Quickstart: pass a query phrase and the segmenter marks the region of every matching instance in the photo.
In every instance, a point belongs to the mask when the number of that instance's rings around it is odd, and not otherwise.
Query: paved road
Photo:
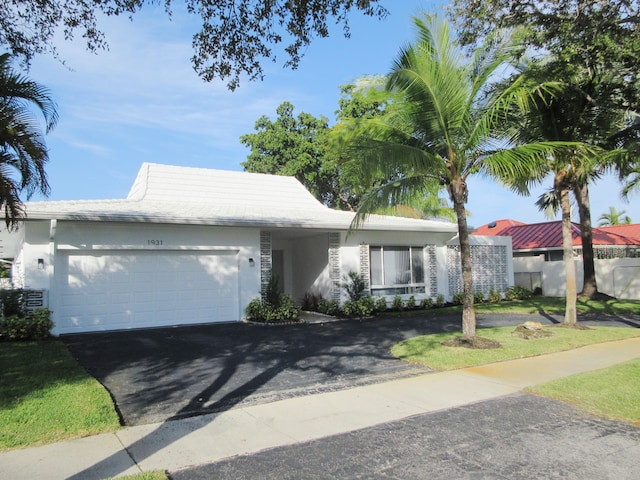
[[[398,361],[389,354],[390,346],[403,339],[422,334],[460,330],[460,317],[431,317],[416,316],[275,327],[246,324],[225,324],[62,336],[75,358],[109,390],[126,425],[139,425],[227,410],[238,405],[246,406],[282,399],[336,390],[425,373],[428,369]],[[551,323],[559,319],[533,315],[516,316],[478,315],[478,326],[514,325],[530,319]],[[639,320],[609,319],[597,322],[625,326],[640,326]]]
[[[246,456],[241,456],[211,464],[170,473],[171,480],[260,479],[264,480],[307,479],[370,479],[383,480],[428,479],[528,479],[596,479],[634,480],[640,478],[640,428],[633,425],[593,418],[577,412],[569,406],[550,400],[522,394],[510,396],[435,413],[420,415],[357,431],[290,446],[277,448]]]

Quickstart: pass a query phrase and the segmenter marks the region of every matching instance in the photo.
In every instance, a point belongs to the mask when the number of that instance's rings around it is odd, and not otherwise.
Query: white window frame
[[[411,245],[370,245],[369,250],[369,262],[370,290],[372,296],[386,296],[399,294],[404,295],[424,294],[427,292],[425,263],[424,262],[425,258],[424,247]],[[374,264],[371,253],[371,249],[379,249],[380,255],[380,269],[383,282],[386,282],[384,266],[384,249],[407,249],[409,254],[410,268],[410,272],[411,278],[409,283],[405,284],[375,284],[373,278],[372,271]],[[414,252],[418,252],[422,263],[420,266],[422,270],[422,282],[416,282],[414,276]]]

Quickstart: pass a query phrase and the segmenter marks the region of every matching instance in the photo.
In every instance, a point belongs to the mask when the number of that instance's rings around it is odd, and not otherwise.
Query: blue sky
[[[223,82],[204,83],[195,73],[190,64],[192,35],[198,28],[194,18],[176,10],[170,21],[161,7],[146,7],[129,21],[126,17],[101,19],[100,23],[109,43],[109,50],[94,54],[86,52],[81,37],[71,43],[61,40],[56,44],[69,69],[50,57],[42,56],[35,59],[30,72],[31,77],[50,88],[59,108],[60,120],[55,130],[46,137],[51,156],[47,170],[52,191],[49,200],[125,198],[141,164],[147,162],[231,170],[239,170],[249,151],[238,141],[241,135],[254,132],[254,122],[264,113],[274,119],[276,107],[284,101],[294,103],[297,113],[304,111],[317,116],[324,115],[333,122],[338,105],[339,87],[364,75],[387,73],[400,47],[413,39],[412,16],[422,11],[436,11],[442,2],[421,0],[388,1],[382,1],[392,14],[384,20],[351,16],[351,38],[345,39],[339,26],[334,27],[329,39],[318,39],[308,48],[299,68],[293,71],[267,61],[263,65],[267,74],[263,82],[243,82],[235,92],[229,92]],[[534,206],[535,199],[546,187],[537,189],[530,198],[519,197],[487,179],[474,179],[469,182],[471,225],[478,226],[497,219],[510,218],[530,223],[548,220]],[[610,177],[591,188],[593,222],[611,206],[627,212],[635,222],[640,222],[640,203],[635,195],[628,204],[619,198],[619,185]]]

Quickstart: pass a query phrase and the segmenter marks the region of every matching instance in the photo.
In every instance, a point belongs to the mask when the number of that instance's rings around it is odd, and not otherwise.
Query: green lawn
[[[611,341],[626,338],[640,336],[640,329],[613,327],[594,327],[588,330],[579,330],[549,326],[544,328],[555,333],[552,337],[529,340],[525,340],[511,335],[515,327],[509,327],[478,329],[477,334],[482,337],[497,341],[501,344],[503,348],[491,349],[471,349],[456,347],[447,347],[442,345],[443,341],[460,336],[460,332],[429,335],[414,337],[398,343],[392,347],[391,352],[394,356],[411,363],[421,364],[437,370],[449,370],[513,359],[567,350],[590,344]]]
[[[493,304],[484,304],[476,305],[476,311],[480,313],[523,313],[521,314],[545,313],[555,315],[564,315],[565,311],[565,299],[558,297],[548,297],[535,296],[526,300],[518,300]],[[582,315],[599,314],[640,314],[640,300],[611,299],[607,301],[578,299],[577,304],[578,314]]]
[[[529,314],[544,313],[552,315],[565,315],[565,298],[534,296],[526,300],[505,301],[497,303],[482,303],[474,306],[477,313],[519,314]],[[611,299],[607,301],[578,299],[577,304],[578,315],[603,314],[609,315],[616,314],[631,314],[640,315],[640,300]],[[462,312],[462,305],[418,311],[419,313],[434,316]],[[413,314],[417,311],[405,311],[398,314],[401,315]]]
[[[0,439],[0,451],[69,439],[119,429],[119,419],[109,394],[99,383],[85,372],[70,355],[64,344],[55,340],[41,342],[0,343]]]
[[[604,369],[572,376],[526,389],[527,392],[536,394],[555,399],[575,406],[591,414],[617,420],[632,422],[640,427],[640,358],[632,361]]]
[[[483,329],[477,331],[479,336],[495,340],[503,346],[499,349],[477,350],[442,346],[441,342],[459,336],[461,332],[415,337],[394,345],[391,351],[394,355],[406,361],[425,365],[438,370],[447,370],[566,350],[589,344],[640,336],[640,329],[612,327],[595,327],[589,330],[579,330],[547,326],[548,330],[553,331],[554,337],[531,340],[526,340],[511,336],[514,327]],[[640,425],[640,359],[620,365],[561,379],[546,384],[529,388],[528,392],[553,398],[573,405],[591,414],[633,423]],[[555,315],[564,315],[564,298],[535,297],[529,300],[476,305],[477,313],[507,313],[524,314],[543,313]],[[597,301],[578,300],[579,314],[640,314],[640,301],[621,300]],[[429,314],[446,311],[450,313],[461,311],[461,307],[450,307],[445,309],[429,310]]]

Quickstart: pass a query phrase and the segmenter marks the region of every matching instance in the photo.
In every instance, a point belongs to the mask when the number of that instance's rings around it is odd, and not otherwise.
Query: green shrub
[[[443,294],[440,293],[436,295],[435,305],[437,308],[441,308],[445,306],[445,298]]]
[[[481,304],[485,302],[485,297],[483,292],[479,291],[474,293],[474,304]]]
[[[361,298],[357,300],[349,300],[344,303],[342,309],[344,315],[350,318],[360,318],[369,316],[374,313],[375,305],[375,301],[372,296],[367,296]]]
[[[358,304],[357,300],[348,300],[343,303],[342,312],[346,317],[351,318],[355,318],[359,316],[359,311]]]
[[[455,305],[462,305],[464,301],[464,293],[462,292],[456,292],[455,294],[454,292],[452,299],[452,303]]]
[[[301,308],[306,311],[319,311],[319,304],[322,299],[322,295],[309,292],[306,292],[303,297],[301,304]]]
[[[417,305],[416,304],[416,300],[414,296],[412,294],[406,301],[405,305],[406,309],[412,310],[410,309],[415,309]]]
[[[277,305],[281,294],[281,290],[279,284],[279,279],[277,275],[273,274],[273,272],[269,272],[269,276],[267,284],[265,288],[264,295],[264,299],[266,303],[273,305]]]
[[[279,298],[279,304],[276,308],[277,316],[277,321],[289,321],[296,320],[299,316],[301,312],[301,308],[296,304],[291,296],[287,294],[281,294]]]
[[[340,311],[338,302],[334,300],[328,300],[321,298],[318,302],[318,312],[327,315],[336,316]]]
[[[425,309],[430,309],[434,307],[434,303],[432,299],[429,297],[421,300],[420,304],[420,308]]]
[[[491,303],[498,303],[502,300],[502,296],[500,292],[496,290],[492,289],[491,289],[488,296],[488,302]]]
[[[21,341],[42,340],[47,339],[50,335],[50,330],[55,326],[51,319],[51,313],[49,309],[45,308],[38,308],[23,317],[16,315],[0,318],[0,338],[11,341]]]
[[[277,303],[273,304],[259,299],[255,299],[250,302],[245,309],[245,313],[248,320],[267,323],[276,323],[293,321],[297,319],[301,312],[301,308],[295,303],[290,295],[286,294],[280,294],[277,298]]]
[[[372,315],[375,311],[375,300],[372,296],[368,295],[363,297],[358,301],[360,310],[363,316],[368,316]]]
[[[378,312],[383,312],[387,310],[387,302],[385,297],[378,297],[375,302],[375,311]]]
[[[0,263],[0,278],[11,278],[11,268],[8,263],[0,262]]]
[[[350,271],[344,278],[341,286],[345,291],[350,301],[357,301],[362,298],[366,295],[364,278],[356,272]]]
[[[505,293],[505,298],[508,300],[523,300],[531,298],[532,292],[524,287],[518,286],[512,286],[508,287]]]
[[[23,289],[4,289],[0,291],[0,301],[2,305],[2,314],[7,317],[16,315],[20,317],[26,317],[26,312],[24,311],[25,297],[26,291]]]
[[[399,311],[403,310],[404,306],[404,304],[400,295],[396,294],[393,299],[391,307],[392,310]]]
[[[250,301],[250,302],[245,309],[245,313],[248,320],[257,321],[264,319],[265,313],[265,303],[257,298]]]

